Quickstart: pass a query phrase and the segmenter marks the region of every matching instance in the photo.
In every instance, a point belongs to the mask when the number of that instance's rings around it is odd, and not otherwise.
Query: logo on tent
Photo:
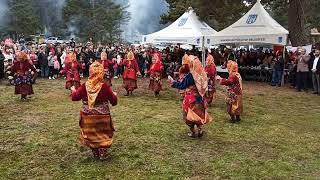
[[[246,23],[248,24],[252,24],[256,22],[258,15],[259,14],[252,14],[250,15],[249,15],[247,20]]]
[[[146,42],[147,38],[145,36],[144,38],[144,42]]]
[[[283,41],[283,37],[278,37],[278,43],[282,43]]]
[[[181,18],[181,19],[178,24],[179,27],[184,26],[188,19],[189,18]]]
[[[198,43],[196,44],[200,44],[200,38],[198,38],[196,42]]]
[[[210,44],[210,39],[207,39],[207,44]]]

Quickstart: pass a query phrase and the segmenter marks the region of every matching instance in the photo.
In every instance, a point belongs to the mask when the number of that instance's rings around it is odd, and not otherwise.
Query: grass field
[[[114,89],[119,95],[119,104],[112,111],[116,129],[113,146],[110,150],[111,159],[103,162],[93,160],[89,149],[81,147],[78,142],[79,127],[78,125],[81,102],[71,102],[62,80],[39,80],[34,89],[36,94],[27,102],[21,102],[18,96],[13,95],[13,87],[0,84],[0,179],[174,179],[305,179],[320,179],[320,97],[305,93],[298,93],[289,88],[274,88],[264,84],[252,82],[244,82],[244,112],[241,124],[230,124],[225,109],[223,90],[219,87],[217,99],[209,111],[214,117],[216,121],[205,126],[206,135],[201,139],[192,139],[187,137],[188,128],[181,119],[180,97],[176,91],[167,87],[159,98],[154,98],[152,92],[147,91],[148,79],[139,80],[139,88],[133,97],[125,97],[120,80],[114,81]]]

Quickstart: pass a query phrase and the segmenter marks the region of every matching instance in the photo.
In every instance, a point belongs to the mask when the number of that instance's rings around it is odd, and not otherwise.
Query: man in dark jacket
[[[38,55],[38,63],[40,67],[41,71],[41,77],[43,78],[47,78],[49,73],[48,60],[48,56],[46,54],[44,49],[42,48],[40,48],[40,51]]]
[[[310,59],[311,63],[309,64],[311,64],[312,80],[313,84],[314,94],[316,94],[320,95],[320,51],[318,48],[315,52],[314,56]]]
[[[283,53],[279,52],[275,55],[277,56],[272,60],[275,62],[273,69],[272,78],[272,84],[270,85],[275,86],[277,86],[275,85],[281,86],[281,82],[283,74],[284,66],[284,60],[282,56],[282,54]]]

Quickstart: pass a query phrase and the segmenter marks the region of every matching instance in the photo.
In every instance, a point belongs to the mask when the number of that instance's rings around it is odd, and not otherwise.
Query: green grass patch
[[[71,102],[69,92],[64,90],[64,80],[40,80],[34,85],[35,95],[27,102],[21,102],[18,96],[13,95],[14,87],[6,86],[3,81],[0,86],[0,179],[175,179],[318,179],[320,175],[320,97],[304,93],[298,93],[288,88],[274,88],[262,83],[244,82],[244,113],[240,124],[228,124],[228,116],[225,111],[223,88],[219,87],[217,97],[209,111],[214,117],[215,121],[205,126],[206,135],[201,139],[191,139],[186,136],[188,129],[182,120],[181,109],[181,98],[177,91],[166,86],[160,97],[154,97],[152,92],[148,91],[148,79],[139,80],[139,89],[135,91],[133,97],[124,97],[125,93],[121,86],[122,80],[114,80],[114,89],[119,95],[119,104],[111,109],[116,130],[113,145],[110,151],[111,159],[103,162],[93,160],[89,149],[80,146],[78,142],[79,128],[78,124],[81,102]]]

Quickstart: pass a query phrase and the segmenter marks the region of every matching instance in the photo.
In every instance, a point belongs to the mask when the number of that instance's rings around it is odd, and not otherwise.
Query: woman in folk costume
[[[110,86],[112,86],[112,82],[113,76],[111,69],[112,68],[113,68],[114,63],[112,61],[108,60],[108,56],[106,52],[104,51],[100,54],[101,58],[100,63],[104,66],[105,74],[104,78],[106,83]]]
[[[111,147],[113,140],[113,136],[114,128],[110,113],[109,103],[113,106],[117,105],[117,94],[113,92],[110,86],[104,82],[104,69],[102,65],[98,62],[94,62],[90,67],[89,72],[89,77],[87,82],[83,84],[77,89],[74,87],[71,88],[72,92],[72,101],[78,101],[82,100],[83,104],[80,113],[80,122],[79,124],[81,129],[80,134],[80,143],[85,146],[91,148],[93,153],[94,157],[102,160],[106,158],[107,153],[107,149]]]
[[[157,97],[162,89],[162,84],[161,80],[162,76],[162,71],[163,73],[164,68],[158,56],[156,55],[154,55],[152,59],[152,63],[150,70],[150,79],[149,90],[155,91],[154,92],[156,97]]]
[[[231,118],[231,122],[233,123],[238,122],[241,120],[240,116],[243,110],[242,93],[242,80],[241,76],[238,71],[238,66],[236,62],[232,61],[229,61],[227,65],[229,75],[228,79],[224,79],[218,76],[216,80],[219,80],[221,85],[227,86],[227,94],[226,98],[227,110]]]
[[[33,80],[36,78],[37,72],[34,66],[29,62],[27,54],[21,51],[17,57],[17,62],[16,60],[11,68],[11,70],[14,74],[15,94],[21,94],[21,100],[26,100],[27,95],[29,95],[34,94],[32,86]]]
[[[191,133],[187,134],[191,137],[202,137],[203,133],[202,126],[212,121],[211,117],[207,111],[207,105],[206,101],[204,97],[207,90],[208,83],[208,79],[204,69],[201,64],[200,60],[195,56],[190,55],[188,60],[184,64],[182,71],[186,74],[184,78],[180,81],[174,81],[170,75],[168,78],[171,83],[171,87],[181,90],[185,90],[183,104],[183,117],[186,124],[190,127]]]
[[[131,51],[127,54],[127,58],[123,63],[123,64],[125,68],[123,75],[123,85],[127,92],[126,96],[132,95],[134,90],[138,88],[137,85],[137,75],[140,75],[139,68],[137,63],[135,59],[134,53]]]
[[[185,54],[182,59],[182,65],[179,69],[178,76],[178,80],[181,81],[185,78],[186,75],[190,73],[189,65],[190,63],[190,57],[186,54]],[[181,89],[181,91],[179,88],[179,93],[183,98],[185,94],[185,89]]]
[[[80,70],[83,69],[82,64],[78,62],[77,63],[76,54],[73,52],[70,53],[65,56],[64,68],[61,73],[66,74],[66,83],[65,88],[70,90],[70,89],[73,85],[76,89],[77,88],[80,86]]]
[[[217,75],[216,67],[213,56],[210,53],[207,58],[207,64],[205,68],[206,74],[207,72],[208,82],[208,90],[205,97],[206,97],[207,103],[210,105],[212,102],[214,98],[214,95],[216,91],[215,87],[215,83],[216,73]]]

